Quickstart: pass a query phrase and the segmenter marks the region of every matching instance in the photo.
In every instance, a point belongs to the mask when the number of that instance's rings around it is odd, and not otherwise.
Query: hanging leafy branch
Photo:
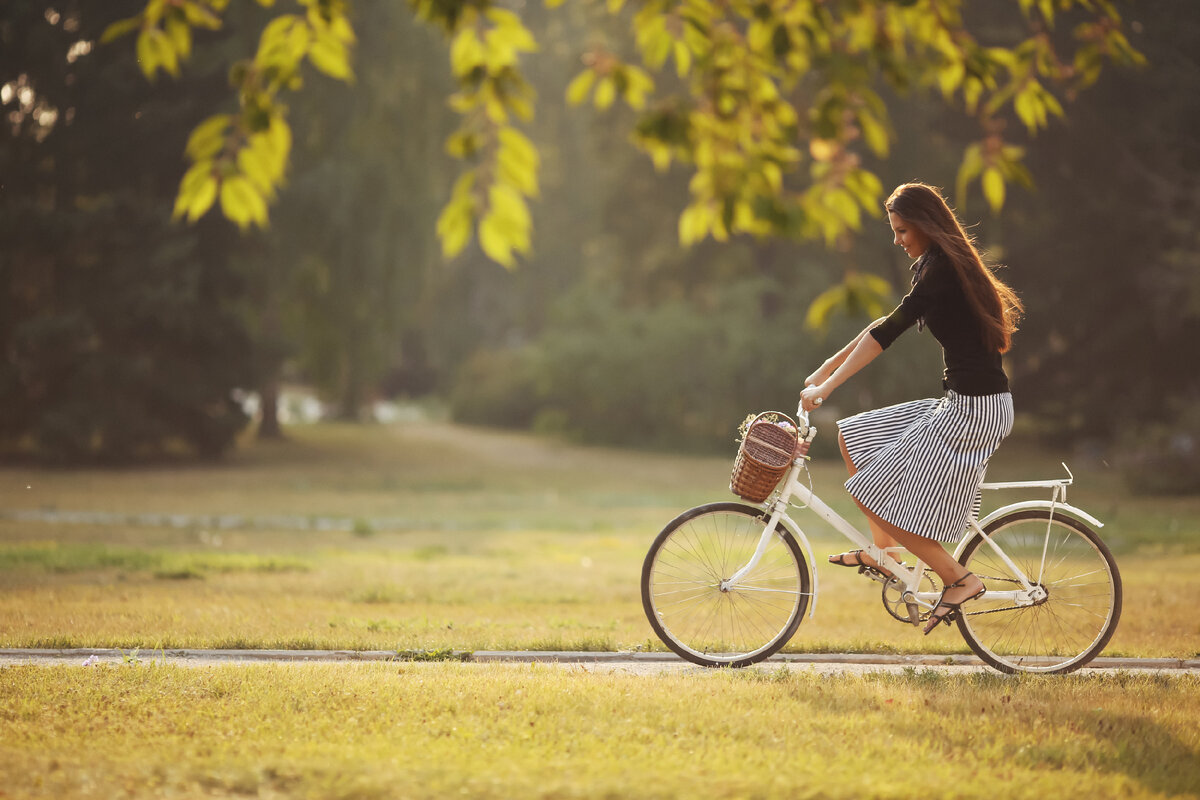
[[[410,0],[418,18],[442,28],[450,40],[451,72],[461,88],[450,99],[450,107],[463,117],[462,125],[446,140],[446,152],[456,158],[474,163],[456,181],[450,200],[438,219],[437,230],[445,257],[450,258],[461,252],[470,240],[477,223],[481,249],[494,261],[510,268],[516,265],[513,252],[527,253],[531,247],[532,222],[526,198],[537,198],[539,158],[535,145],[511,122],[515,118],[528,123],[533,117],[534,91],[517,69],[520,55],[538,50],[535,40],[514,12],[483,3],[477,5],[446,3],[433,0]]]
[[[268,206],[283,184],[292,142],[282,92],[302,88],[301,68],[306,61],[322,73],[343,81],[353,81],[350,53],[355,40],[344,0],[296,0],[298,13],[281,13],[263,29],[255,56],[233,64],[229,80],[238,97],[239,112],[216,114],[196,125],[184,150],[192,165],[183,176],[174,207],[174,216],[195,222],[219,202],[222,214],[242,228],[268,225]],[[152,81],[160,70],[176,77],[181,65],[192,53],[193,29],[219,30],[229,0],[150,0],[138,15],[111,24],[100,38],[103,43],[136,32],[136,49],[141,70]],[[256,0],[263,7],[275,6],[274,0]]]
[[[1125,37],[1115,4],[1106,0],[1016,0],[1021,38],[1012,46],[982,45],[963,19],[964,0],[645,0],[626,12],[626,0],[606,0],[610,14],[628,16],[641,63],[653,74],[663,74],[672,63],[681,89],[655,97],[653,78],[600,47],[585,55],[585,68],[568,87],[569,102],[591,102],[602,112],[619,96],[641,113],[634,139],[661,171],[680,161],[693,172],[690,201],[680,216],[679,236],[685,246],[710,236],[720,242],[736,234],[822,239],[831,246],[861,228],[863,215],[879,216],[884,188],[863,157],[886,158],[893,135],[887,108],[877,90],[881,81],[901,93],[932,88],[946,103],[977,119],[984,137],[966,148],[955,184],[958,203],[965,203],[970,186],[978,182],[993,213],[1002,209],[1008,183],[1033,186],[1022,160],[1026,149],[1003,138],[1008,116],[1017,118],[1031,136],[1064,113],[1063,103],[1096,80],[1105,61],[1129,65],[1145,63]],[[808,322],[824,328],[834,310],[881,313],[889,290],[885,282],[852,272],[813,301]],[[1072,19],[1076,24],[1069,36],[1056,35],[1055,25]]]
[[[599,45],[591,48],[567,90],[567,101],[606,111],[620,100],[639,113],[633,139],[660,171],[680,162],[692,172],[689,201],[678,219],[681,244],[741,235],[794,237],[836,244],[860,229],[864,215],[878,216],[884,188],[865,160],[887,158],[894,134],[880,89],[885,85],[898,92],[930,91],[979,122],[982,136],[964,151],[955,187],[959,205],[976,183],[994,213],[1002,207],[1009,184],[1033,185],[1023,161],[1025,148],[1004,136],[1011,120],[1033,135],[1064,114],[1064,104],[1097,80],[1104,64],[1137,65],[1145,61],[1127,40],[1115,0],[1010,0],[1017,34],[1009,43],[983,44],[963,17],[969,0],[604,0],[607,12],[629,23],[636,64]],[[491,0],[408,0],[416,16],[442,30],[449,43],[450,69],[460,88],[448,101],[463,122],[445,143],[448,154],[466,163],[436,224],[446,258],[460,253],[476,233],[487,257],[510,268],[531,246],[529,200],[538,196],[539,153],[517,124],[533,120],[535,94],[520,72],[519,58],[539,48],[517,14]],[[230,71],[240,111],[213,116],[196,127],[187,145],[191,165],[181,184],[175,215],[195,221],[219,200],[222,213],[242,226],[266,224],[268,205],[282,184],[291,143],[282,91],[299,89],[304,62],[335,79],[352,80],[349,56],[355,39],[348,18],[349,0],[292,0],[299,13],[282,12],[263,30],[258,52]],[[177,73],[191,52],[194,28],[216,29],[230,0],[150,0],[140,15],[111,25],[105,40],[137,31],[137,52],[146,77]],[[880,283],[858,277],[842,286],[839,304],[875,308],[882,298]]]
[[[1104,0],[1016,0],[1025,37],[1012,47],[981,45],[963,20],[964,0],[760,0],[756,2],[709,0],[645,0],[628,16],[643,66],[658,74],[671,61],[684,89],[669,96],[647,100],[651,79],[607,51],[593,51],[567,93],[571,102],[582,103],[590,96],[600,111],[611,104],[614,91],[637,110],[650,105],[637,125],[636,140],[661,170],[678,160],[692,168],[691,201],[680,218],[680,239],[686,244],[709,236],[721,240],[738,233],[822,238],[830,243],[860,228],[863,213],[877,215],[883,190],[877,178],[863,166],[863,156],[887,157],[892,135],[887,109],[876,89],[880,79],[902,92],[929,87],[979,121],[985,137],[966,150],[957,186],[960,203],[976,180],[994,212],[1003,206],[1006,183],[1032,184],[1021,162],[1024,148],[1004,141],[1005,115],[1014,115],[1032,135],[1063,114],[1063,101],[1095,81],[1104,61],[1138,65],[1144,60],[1126,40],[1115,4]],[[1054,35],[1055,22],[1084,15],[1069,38]],[[608,0],[609,12],[621,15],[626,0]]]

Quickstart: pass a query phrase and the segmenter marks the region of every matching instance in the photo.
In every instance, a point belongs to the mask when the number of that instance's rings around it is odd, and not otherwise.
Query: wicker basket
[[[798,425],[787,416],[779,412],[764,412],[750,419],[740,444],[731,475],[730,488],[733,493],[746,500],[760,503],[770,496],[796,456],[798,448]]]

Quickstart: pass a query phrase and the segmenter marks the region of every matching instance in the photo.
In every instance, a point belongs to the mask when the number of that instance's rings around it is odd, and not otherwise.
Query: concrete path
[[[84,666],[100,663],[162,663],[185,666],[269,663],[353,663],[386,661],[411,662],[422,660],[392,651],[242,650],[157,650],[81,649],[0,649],[0,667],[14,665],[64,665]],[[956,673],[991,671],[977,657],[957,655],[783,654],[756,665],[756,669],[786,669],[833,674],[851,674],[869,672],[901,672],[907,669],[930,669]],[[574,667],[594,671],[620,671],[638,674],[655,674],[702,669],[669,653],[604,652],[481,651],[471,653],[453,653],[448,660],[460,660],[467,663],[542,663]],[[1168,675],[1200,675],[1200,659],[1137,659],[1100,657],[1083,669],[1083,673],[1127,671],[1147,671]]]

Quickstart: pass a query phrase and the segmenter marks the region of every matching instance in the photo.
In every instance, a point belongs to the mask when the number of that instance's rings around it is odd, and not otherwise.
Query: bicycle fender
[[[801,528],[786,513],[781,516],[777,524],[786,528],[801,545],[807,557],[811,583],[811,593],[809,609],[809,620],[815,619],[815,610],[819,593],[818,577],[814,552],[808,539]]]
[[[1052,502],[1048,500],[1030,500],[1003,506],[991,512],[983,518],[979,520],[978,524],[981,529],[986,529],[989,524],[995,520],[1010,513],[1028,510],[1046,510],[1055,515],[1063,515],[1072,517],[1099,528],[1105,527],[1103,523],[1087,512],[1069,504],[1061,502]],[[959,556],[971,537],[967,535],[960,540],[954,554],[955,558]]]

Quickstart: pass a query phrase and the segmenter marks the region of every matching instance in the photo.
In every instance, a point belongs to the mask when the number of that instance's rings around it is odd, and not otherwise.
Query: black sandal
[[[944,601],[945,593],[951,589],[965,587],[965,581],[974,574],[969,571],[957,581],[945,587],[937,604],[934,608],[929,618],[929,624],[923,629],[924,635],[928,635],[942,622],[949,625],[960,616],[961,606],[967,602],[978,598],[986,593],[986,587],[981,587],[979,591],[955,603]],[[937,613],[942,607],[949,610],[943,614]]]
[[[857,568],[860,573],[875,573],[889,579],[895,576],[880,567],[865,564],[862,559],[864,554],[864,550],[858,549],[834,555],[829,557],[829,563],[839,566],[853,568]],[[852,562],[847,561],[848,557],[854,557],[858,560]]]

